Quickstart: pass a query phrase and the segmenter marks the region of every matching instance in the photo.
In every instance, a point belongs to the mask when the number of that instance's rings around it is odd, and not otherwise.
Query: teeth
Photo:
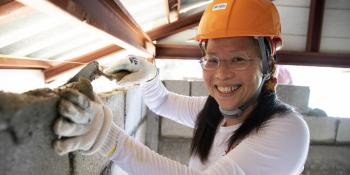
[[[217,88],[220,92],[224,93],[228,93],[232,92],[237,89],[238,89],[238,86],[224,86],[226,87],[222,86],[218,86]]]

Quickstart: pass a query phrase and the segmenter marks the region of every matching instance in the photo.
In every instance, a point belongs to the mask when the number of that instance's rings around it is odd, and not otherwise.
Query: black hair
[[[253,110],[247,117],[243,122],[241,126],[232,134],[228,142],[227,151],[235,144],[237,144],[246,137],[253,132],[257,132],[268,120],[272,118],[274,114],[279,113],[285,113],[293,111],[293,109],[287,105],[280,101],[278,99],[275,92],[267,90],[263,85],[262,91],[259,96],[257,102],[257,106]],[[195,155],[199,156],[200,160],[203,162],[207,161],[214,139],[217,129],[223,118],[223,116],[219,109],[219,105],[213,97],[209,96],[208,97],[204,107],[200,112],[197,117],[194,133],[193,139],[191,145],[191,155]]]

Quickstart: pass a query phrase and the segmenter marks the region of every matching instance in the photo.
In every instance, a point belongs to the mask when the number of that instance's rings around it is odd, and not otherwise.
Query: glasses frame
[[[240,61],[237,61],[237,64],[230,64],[230,69],[234,70],[243,71],[241,70],[246,70],[251,64],[251,62],[254,62],[259,60],[253,59],[244,59]],[[205,66],[206,64],[207,58],[205,57],[208,55],[201,57],[199,62],[203,70],[207,70],[212,71],[210,70],[215,70],[219,69],[220,66],[222,62],[230,62],[230,60],[226,60],[224,61],[217,56],[213,55],[214,57],[217,61],[218,62],[216,67],[214,68],[209,68]]]

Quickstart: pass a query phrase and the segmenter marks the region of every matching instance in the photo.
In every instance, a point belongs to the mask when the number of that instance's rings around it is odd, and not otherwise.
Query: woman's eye
[[[207,59],[207,62],[212,63],[218,63],[218,60],[216,59]]]
[[[243,62],[246,60],[244,58],[240,57],[233,57],[231,61],[234,62]]]

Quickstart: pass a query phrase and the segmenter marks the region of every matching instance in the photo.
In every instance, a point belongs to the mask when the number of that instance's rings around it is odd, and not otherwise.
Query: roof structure
[[[53,81],[58,77],[77,69],[93,60],[98,60],[101,64],[106,66],[115,60],[128,54],[135,54],[149,58],[162,59],[197,59],[202,55],[196,43],[192,39],[195,35],[198,23],[205,8],[210,1],[206,0],[155,0],[149,1],[127,0],[0,0],[0,68],[27,68],[42,69],[47,83]],[[284,49],[278,53],[278,63],[283,64],[340,67],[350,67],[350,1],[336,0],[276,0],[275,3],[279,11],[282,22],[282,35],[284,39]]]

